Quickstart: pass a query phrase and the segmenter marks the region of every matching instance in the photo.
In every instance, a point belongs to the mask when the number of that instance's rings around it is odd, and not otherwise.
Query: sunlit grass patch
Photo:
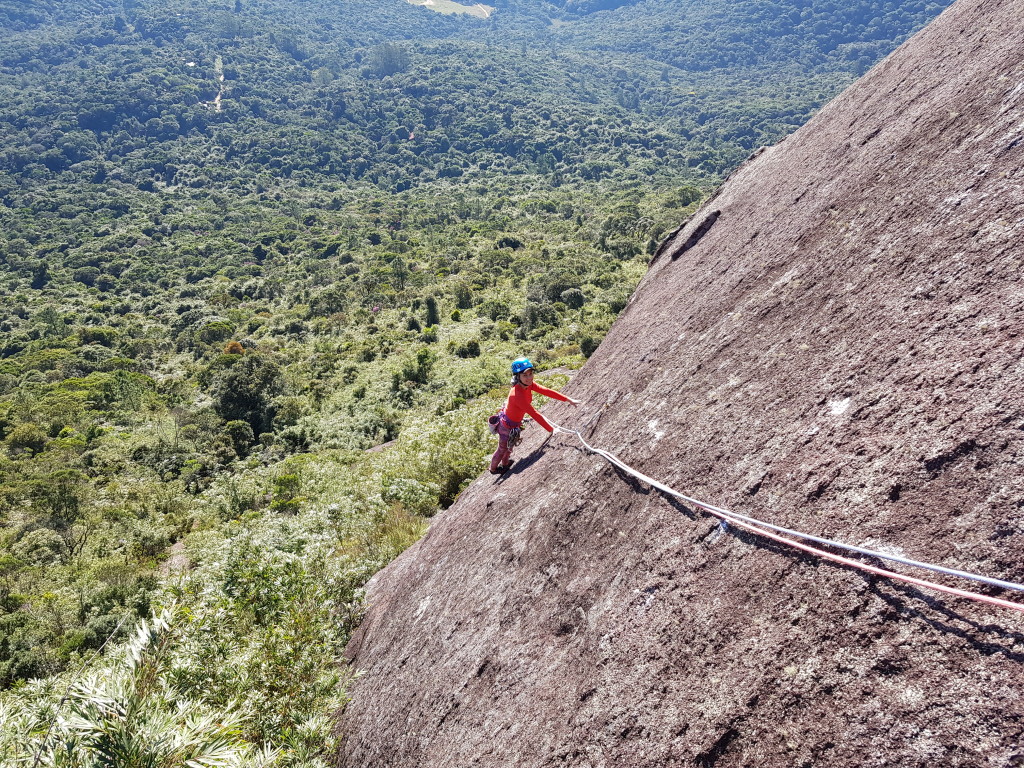
[[[479,3],[472,5],[464,5],[446,0],[409,0],[410,4],[422,6],[434,11],[447,15],[456,14],[465,14],[485,19],[495,12],[495,8]]]
[[[414,513],[410,513],[399,505],[395,505],[379,518],[375,526],[368,543],[372,549],[378,550],[380,554],[391,560],[425,535],[428,523],[426,519]]]

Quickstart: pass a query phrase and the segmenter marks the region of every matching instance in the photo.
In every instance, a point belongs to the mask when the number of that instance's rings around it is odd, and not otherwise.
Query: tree
[[[391,76],[407,70],[410,65],[410,56],[403,46],[393,43],[386,43],[372,50],[369,63],[371,72],[379,77]]]
[[[395,287],[399,290],[404,290],[407,279],[410,273],[408,266],[405,260],[399,255],[394,258],[391,263],[392,275]]]
[[[248,422],[240,420],[233,420],[226,423],[224,431],[231,441],[235,451],[238,456],[243,458],[247,455],[255,437],[252,427]]]
[[[425,301],[426,310],[425,323],[426,326],[437,326],[440,322],[440,316],[436,298],[432,296],[428,296]]]
[[[262,355],[252,354],[244,357],[222,374],[213,384],[214,406],[218,414],[227,421],[239,420],[247,422],[256,435],[270,430],[273,416],[272,400],[283,391],[283,379],[279,366]]]
[[[33,274],[31,283],[31,287],[38,290],[44,287],[50,280],[50,276],[47,265],[45,261],[39,261],[33,269]]]

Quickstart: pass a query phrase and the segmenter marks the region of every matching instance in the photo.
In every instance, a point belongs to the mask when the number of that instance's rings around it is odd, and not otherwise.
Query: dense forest
[[[361,586],[423,532],[430,517],[482,471],[491,445],[483,422],[504,397],[509,359],[527,353],[555,386],[591,354],[627,300],[660,239],[755,148],[782,139],[839,90],[941,10],[945,3],[808,0],[497,1],[486,19],[393,1],[232,0],[199,5],[179,0],[5,0],[0,6],[0,290],[0,689],[0,760],[5,765],[322,765],[332,749],[328,714],[345,701],[340,652],[359,617]]]

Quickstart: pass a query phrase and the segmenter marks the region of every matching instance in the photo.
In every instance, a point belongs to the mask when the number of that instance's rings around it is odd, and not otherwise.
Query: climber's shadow
[[[506,472],[496,479],[496,484],[502,483],[509,478],[527,470],[540,459],[544,451],[545,442],[523,457],[518,459],[514,459],[511,469]]]

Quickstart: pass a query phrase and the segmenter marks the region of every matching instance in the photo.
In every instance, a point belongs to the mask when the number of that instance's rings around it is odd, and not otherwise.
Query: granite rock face
[[[960,0],[786,141],[751,158],[663,248],[610,334],[567,390],[585,405],[548,404],[544,413],[651,476],[712,503],[813,533],[1018,582],[1024,575],[1024,0]],[[366,618],[348,650],[360,676],[350,706],[339,715],[340,765],[364,768],[752,766],[1024,766],[1024,615],[883,580],[731,532],[613,469],[565,434],[547,439],[535,426],[520,449],[517,468],[499,481],[486,474],[435,520],[427,536],[372,581]],[[693,236],[715,211],[721,212],[699,238]]]

